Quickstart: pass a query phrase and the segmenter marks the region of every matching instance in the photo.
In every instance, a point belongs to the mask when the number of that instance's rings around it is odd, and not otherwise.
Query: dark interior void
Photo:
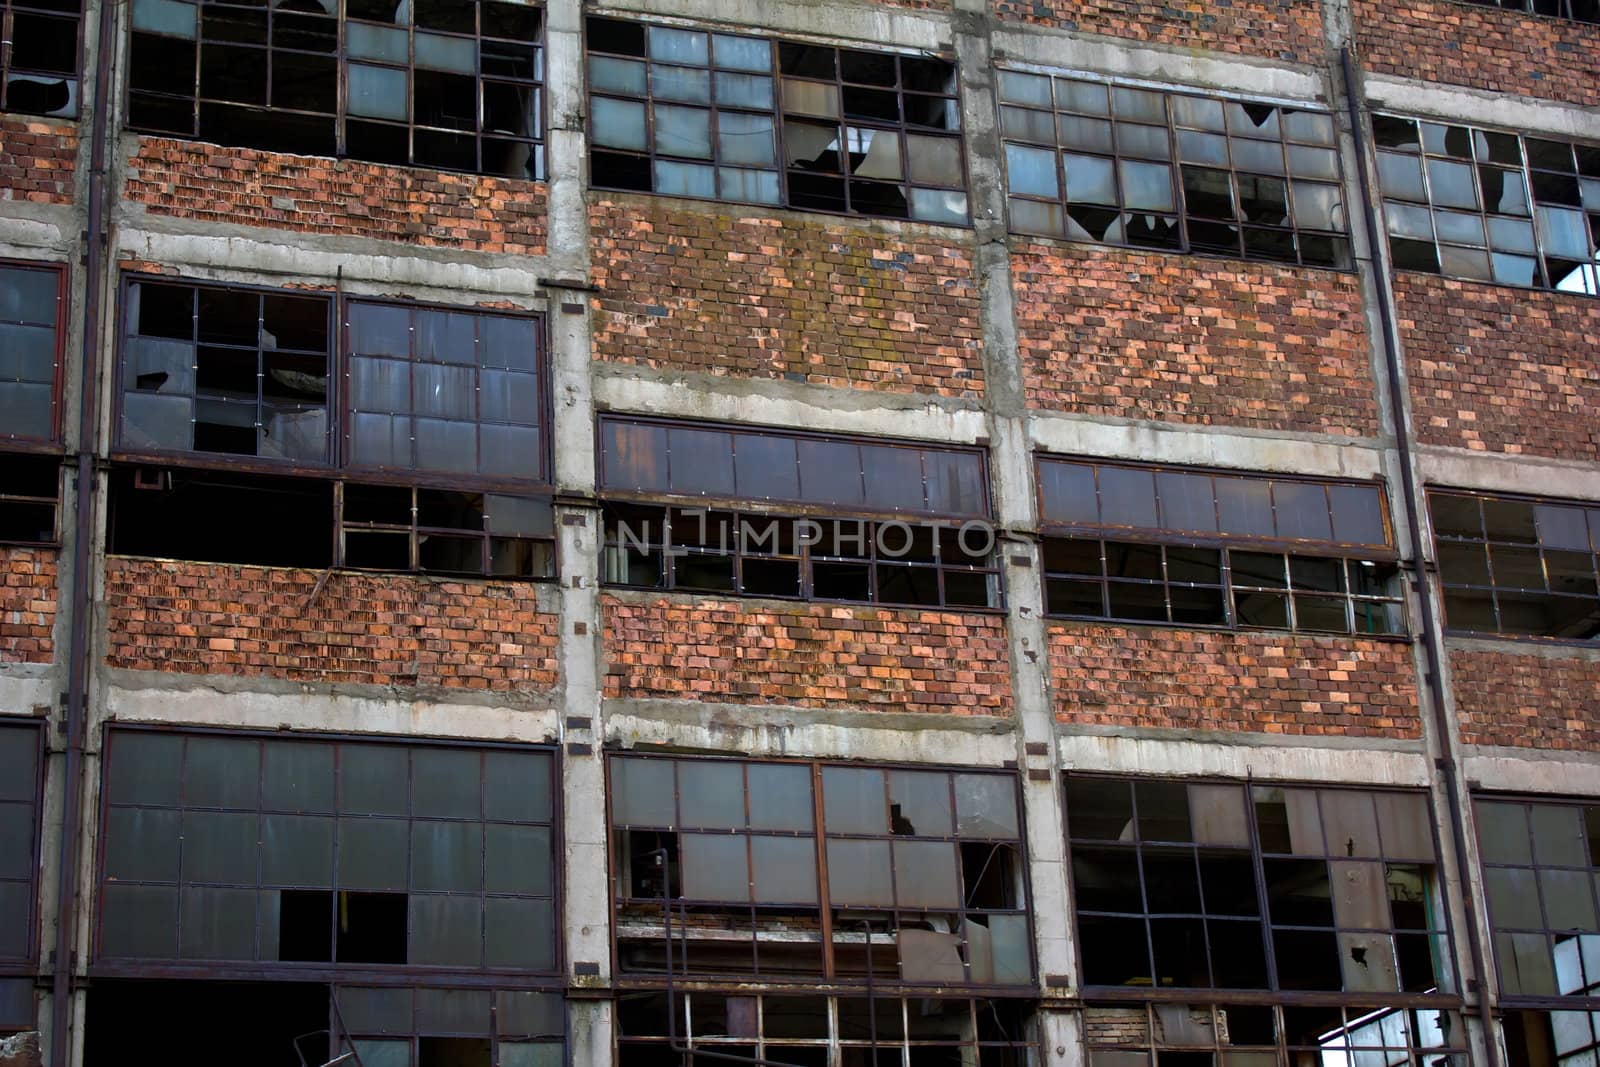
[[[111,475],[109,551],[115,554],[185,559],[208,562],[319,568],[332,566],[333,495],[331,483],[314,479],[253,476],[157,468],[118,467]]]
[[[1521,1067],[1556,1067],[1560,1065],[1592,1062],[1600,1045],[1595,1030],[1600,1020],[1586,1012],[1507,1011],[1504,1016],[1504,1026],[1506,1049],[1511,1061]]]
[[[84,1062],[87,1067],[117,1067],[143,1058],[130,1044],[135,1035],[181,1035],[181,1045],[205,1060],[218,1055],[232,1067],[300,1067],[302,1062],[318,1066],[328,1061],[329,998],[327,985],[294,983],[191,982],[146,980],[96,980],[88,991]]]
[[[0,455],[0,543],[51,543],[57,539],[56,514],[60,461],[56,456],[42,456]]]

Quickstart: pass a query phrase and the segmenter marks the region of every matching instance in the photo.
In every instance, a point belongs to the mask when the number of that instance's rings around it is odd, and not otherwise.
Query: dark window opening
[[[76,118],[79,111],[79,41],[82,7],[76,0],[5,0],[0,3],[0,23],[6,27],[7,46],[0,48],[0,111]]]
[[[1600,6],[1592,0],[1467,0],[1473,3],[1515,11],[1528,12],[1538,15],[1582,22],[1600,24]]]
[[[240,1067],[300,1067],[301,1063],[322,1064],[329,1061],[329,991],[326,985],[294,982],[221,982],[96,979],[89,992],[85,1013],[84,1063],[90,1067],[106,1067],[127,1062],[130,1033],[180,1033],[197,1048],[228,1048],[227,1061]],[[241,1040],[240,1023],[247,1013],[249,1021],[248,1039]]]
[[[112,469],[110,484],[109,552],[122,555],[185,559],[210,562],[327,569],[333,564],[334,494],[331,482],[312,479],[237,475],[170,468],[118,465]]]
[[[58,542],[58,507],[61,463],[57,457],[0,453],[0,543],[50,545]]]

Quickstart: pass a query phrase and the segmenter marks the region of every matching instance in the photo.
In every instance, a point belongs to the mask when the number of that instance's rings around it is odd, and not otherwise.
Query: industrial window
[[[755,429],[607,417],[601,423],[601,486],[606,534],[605,581],[618,585],[741,595],[978,608],[999,607],[1000,583],[981,451]]]
[[[825,980],[878,987],[1031,987],[1033,972],[1017,783],[1012,773],[873,767],[820,763],[620,756],[609,761],[617,960],[625,975],[673,975],[697,981],[726,977],[776,981]]]
[[[1148,1063],[1149,1049],[1242,1045],[1246,1063],[1303,1062],[1305,1050],[1327,1050],[1335,1057],[1318,1062],[1349,1064],[1344,1048],[1397,1045],[1401,1053],[1460,1043],[1464,1036],[1444,995],[1453,987],[1446,920],[1427,796],[1420,792],[1304,788],[1071,775],[1066,782],[1066,804],[1083,983],[1089,996],[1110,1006],[1148,1000],[1152,991],[1211,990],[1191,1003],[1180,1001],[1127,1011],[1113,1036],[1089,1019],[1092,1064]],[[1223,991],[1274,991],[1274,1006],[1264,1009],[1230,1006]],[[1379,1062],[1417,1064],[1421,1060],[1400,1055]],[[1213,1002],[1230,1018],[1219,1026]],[[1177,1051],[1157,1061],[1185,1062]]]
[[[543,10],[525,4],[482,0],[308,0],[294,4],[222,3],[211,0],[135,0],[129,60],[129,126],[134,129],[253,148],[536,179],[543,178]]]
[[[1502,1001],[1507,1003],[1505,1036],[1514,1061],[1534,1065],[1583,1063],[1592,1060],[1600,1046],[1600,1017],[1591,1014],[1600,1008],[1600,923],[1595,881],[1600,878],[1600,805],[1483,797],[1475,801],[1474,810]]]
[[[909,1063],[913,1067],[936,1064],[1029,1064],[1041,1061],[1037,1039],[1024,1005],[1000,1000],[909,998],[887,995],[875,998],[706,992],[697,990],[669,999],[665,993],[629,991],[618,994],[618,1067],[636,1067],[678,1061],[681,1056],[700,1064],[724,1056],[805,1067]]]
[[[6,43],[0,50],[0,111],[76,118],[79,113],[81,0],[0,0],[0,38]]]
[[[955,64],[933,57],[848,49],[592,17],[587,20],[590,98],[591,174],[595,186],[810,210],[967,224],[968,208]]]
[[[37,723],[0,719],[0,1033],[34,1029],[34,974],[38,952],[36,934],[40,839],[39,835],[43,744],[42,731]]]
[[[40,443],[58,441],[58,396],[62,353],[65,298],[64,271],[55,267],[0,262],[0,441]]]
[[[133,280],[126,289],[118,435],[119,457],[129,463],[113,475],[112,551],[233,562],[514,577],[544,577],[553,572],[554,516],[548,496],[547,388],[540,319],[528,316],[351,300],[344,303],[345,330],[334,329],[335,300],[322,294]],[[243,516],[248,527],[217,538],[217,515]],[[176,459],[205,470],[147,466]],[[257,522],[264,506],[274,506],[270,527]],[[330,402],[329,373],[340,383]]]
[[[1057,617],[1347,634],[1403,634],[1403,604],[1382,492],[1376,485],[1302,480],[1066,460],[1043,456],[1037,458],[1043,524],[1047,611]]]
[[[1600,23],[1600,4],[1593,0],[1468,0],[1484,5],[1589,23]]]
[[[1073,240],[1342,268],[1352,267],[1346,210],[1332,116],[1327,112],[1264,102],[1168,92],[1082,79],[1001,70],[998,83],[1012,231]]]
[[[1600,146],[1377,114],[1372,121],[1391,250],[1396,268],[1600,296]]]
[[[106,773],[97,956],[100,966],[138,975],[150,960],[183,961],[215,973],[227,961],[279,974],[404,968],[556,974],[558,966],[552,757],[546,750],[267,738],[119,729],[111,731]]]
[[[1428,496],[1447,623],[1451,631],[1589,641],[1600,635],[1600,590],[1596,576],[1596,545],[1600,545],[1600,508],[1573,502],[1538,501],[1432,490]]]

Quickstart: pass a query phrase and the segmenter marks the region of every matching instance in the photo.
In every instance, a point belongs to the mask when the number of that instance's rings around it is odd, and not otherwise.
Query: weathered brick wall
[[[693,208],[652,196],[596,200],[590,208],[595,282],[602,291],[595,299],[594,350],[598,360],[679,371],[698,371],[737,377],[797,380],[826,385],[975,397],[983,392],[978,286],[970,251],[948,232],[925,237],[926,227],[860,220],[828,222],[737,208]]]
[[[1533,654],[1454,648],[1449,651],[1453,692],[1461,739],[1465,744],[1521,747],[1554,750],[1600,751],[1600,662],[1579,658],[1554,658]]]
[[[1065,412],[1356,436],[1376,435],[1379,425],[1359,283],[1355,276],[1332,271],[1141,252],[1070,243],[1051,245],[1023,241],[1012,258],[1019,346],[1029,406]]]
[[[1451,0],[1355,0],[1353,8],[1360,59],[1365,68],[1375,72],[1593,106],[1600,105],[1600,26]]]
[[[277,153],[144,136],[130,159],[124,198],[142,204],[152,213],[200,221],[240,223],[290,231],[375,238],[423,246],[526,255],[543,255],[546,241],[547,189],[542,183]]]
[[[1004,620],[1000,616],[901,608],[707,599],[621,592],[602,596],[604,643],[609,664],[603,690],[607,698],[675,699],[824,708],[960,714],[1009,715],[1012,704]]]
[[[78,134],[76,125],[52,120],[0,114],[0,199],[44,203],[70,203],[73,199],[74,170],[78,149]]]
[[[54,650],[52,633],[57,610],[59,550],[47,548],[2,547],[0,551],[0,662],[50,663]]]
[[[1524,290],[1401,272],[1395,282],[1398,323],[1404,343],[1417,433],[1422,443],[1489,451],[1592,460],[1600,457],[1600,366],[1587,356],[1600,351],[1600,301],[1577,295]]]
[[[105,597],[109,626],[108,664],[115,667],[195,673],[266,676],[303,681],[528,691],[549,689],[557,683],[558,615],[541,609],[539,588],[520,583],[431,579],[413,576],[330,574],[316,598],[312,597],[321,571],[108,557]]]
[[[1316,62],[1324,50],[1321,5],[1317,0],[1234,0],[1228,3],[1208,3],[1203,0],[992,0],[992,8],[999,18],[1079,32],[1170,45],[1301,62]]]
[[[1176,729],[1246,731],[1278,734],[1416,738],[1421,734],[1411,648],[1402,642],[1336,637],[1131,627],[1101,624],[1053,624],[1049,629],[1051,683],[1057,721],[1065,723]]]

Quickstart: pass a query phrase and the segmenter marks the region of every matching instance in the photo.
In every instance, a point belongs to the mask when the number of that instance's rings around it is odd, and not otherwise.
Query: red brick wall
[[[10,115],[0,115],[0,199],[46,203],[70,203],[73,199],[74,168],[78,149],[78,133],[75,125],[46,119],[31,119]]]
[[[677,371],[698,371],[747,378],[786,379],[895,392],[929,392],[949,396],[980,396],[983,390],[978,285],[970,252],[948,231],[925,237],[926,227],[864,221],[824,221],[738,208],[692,207],[654,197],[600,199],[591,206],[594,280],[600,288],[594,332],[596,359]]]
[[[291,231],[376,238],[426,246],[539,256],[545,251],[547,191],[542,183],[284,154],[144,136],[130,160],[125,198],[145,205],[151,213],[202,221],[241,223]]]
[[[824,708],[962,714],[1009,715],[1012,703],[1004,619],[998,616],[899,608],[744,601],[627,593],[602,596],[605,647],[609,665],[603,689],[607,698],[675,699]]]
[[[558,615],[540,609],[540,588],[519,583],[443,580],[406,576],[331,574],[315,600],[310,600],[321,571],[109,557],[105,597],[109,626],[108,665],[130,669],[273,677],[304,681],[527,691],[549,689],[557,683]]]
[[[1070,243],[1053,245],[1020,241],[1012,258],[1020,355],[1028,404],[1055,411],[1356,436],[1373,436],[1380,431],[1358,278],[1332,271],[1141,252]]]
[[[1600,367],[1582,354],[1600,352],[1600,303],[1588,297],[1443,279],[1427,274],[1399,273],[1395,283],[1399,324],[1404,342],[1417,435],[1423,443],[1489,451],[1592,460],[1600,457]]]
[[[1056,719],[1064,723],[1176,729],[1246,731],[1278,734],[1416,738],[1421,734],[1411,647],[1401,642],[1296,635],[1130,627],[1101,624],[1054,624],[1049,628],[1050,670]]]
[[[53,657],[53,629],[57,608],[58,550],[45,548],[0,547],[0,662],[50,663]]]
[[[1535,654],[1491,652],[1456,648],[1449,651],[1452,682],[1461,739],[1464,744],[1526,747],[1539,749],[1600,751],[1600,662],[1581,658],[1549,658]]]
[[[1353,7],[1359,53],[1365,69],[1382,73],[1593,106],[1600,105],[1600,27],[1451,0],[1356,0]]]
[[[1198,49],[1252,55],[1288,61],[1316,62],[1324,50],[1320,4],[1314,0],[1237,0],[1222,4],[1196,0],[992,0],[992,8],[1000,18],[1074,31]]]

